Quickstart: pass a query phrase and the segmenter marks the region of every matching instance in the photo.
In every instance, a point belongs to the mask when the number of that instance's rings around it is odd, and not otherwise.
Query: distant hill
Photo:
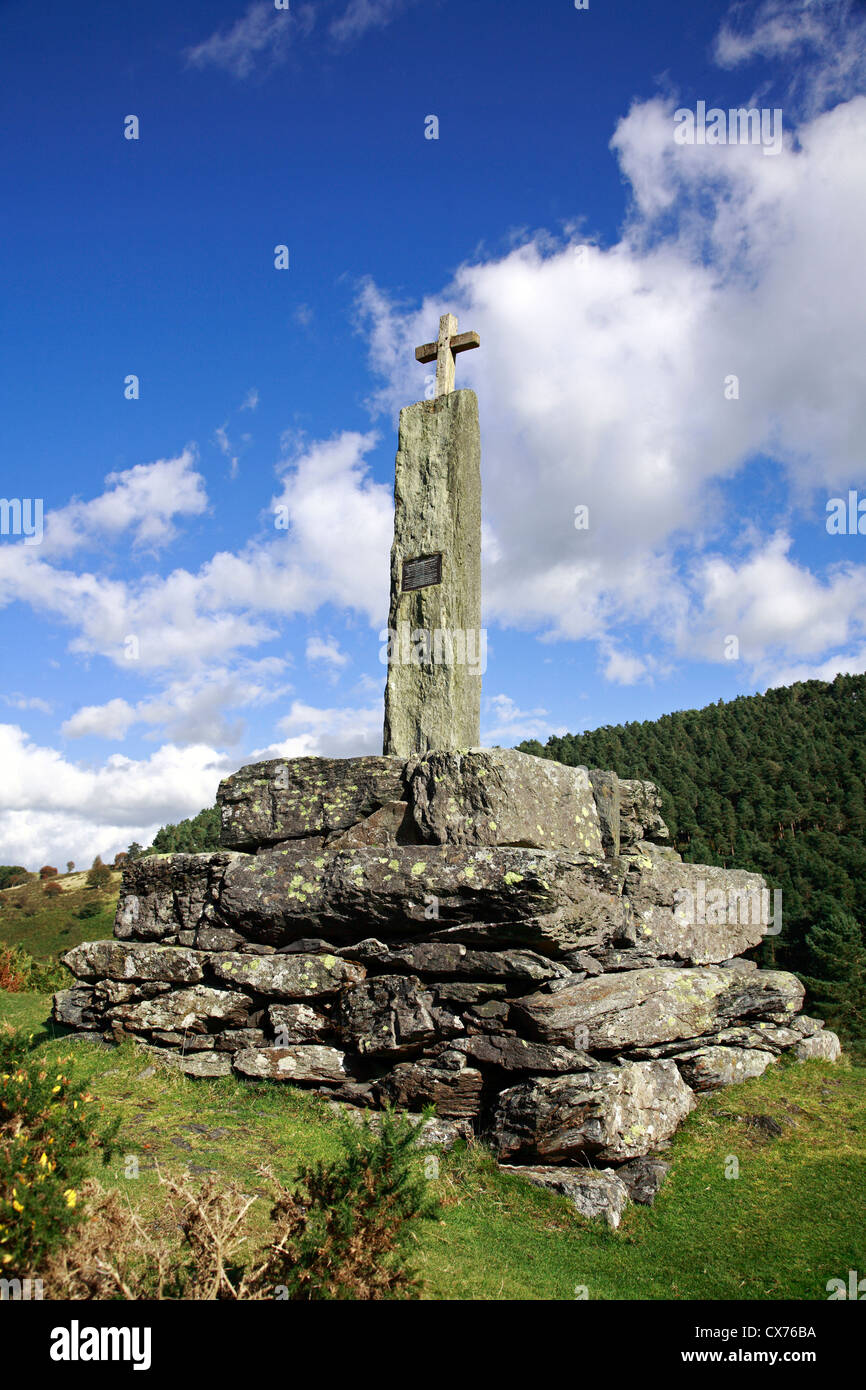
[[[764,965],[775,963],[813,980],[813,1001],[823,1001],[823,1012],[837,1021],[849,1037],[866,1035],[866,801],[866,676],[839,676],[831,683],[811,681],[642,722],[604,726],[589,733],[550,738],[545,746],[534,740],[519,744],[520,750],[569,764],[614,769],[621,777],[651,779],[662,791],[665,817],[677,847],[687,861],[760,871],[783,895],[783,930],[779,938],[767,938],[761,949]]]

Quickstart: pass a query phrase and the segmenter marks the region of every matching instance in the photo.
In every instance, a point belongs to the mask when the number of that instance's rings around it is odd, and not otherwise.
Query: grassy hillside
[[[863,1069],[843,1065],[780,1063],[760,1079],[704,1099],[672,1143],[672,1174],[653,1208],[630,1208],[618,1233],[582,1219],[565,1200],[500,1173],[482,1145],[443,1156],[435,1187],[444,1204],[438,1221],[421,1225],[416,1260],[425,1281],[425,1297],[434,1300],[574,1300],[577,1286],[586,1286],[590,1299],[826,1299],[826,1281],[866,1267],[866,1090]],[[120,1152],[106,1173],[95,1160],[93,1171],[105,1185],[117,1186],[154,1227],[164,1208],[154,1168],[237,1179],[252,1193],[262,1186],[256,1169],[264,1163],[289,1180],[301,1161],[337,1155],[337,1123],[326,1101],[290,1088],[226,1080],[194,1081],[154,1063],[131,1044],[117,1050],[52,1036],[48,995],[0,995],[0,1018],[31,1029],[48,1063],[71,1053],[108,1115],[122,1117]],[[749,1121],[750,1116],[770,1116],[782,1129],[775,1139]],[[141,1177],[124,1178],[127,1154],[138,1155]],[[739,1160],[740,1178],[725,1178],[731,1154]]]
[[[36,880],[0,891],[0,945],[17,945],[39,962],[52,959],[82,941],[102,939],[112,935],[117,899],[121,877],[120,872],[113,872],[105,889],[93,889],[86,886],[86,873],[80,872],[58,876],[50,881],[60,885],[61,892],[55,896],[46,894],[44,884]]]

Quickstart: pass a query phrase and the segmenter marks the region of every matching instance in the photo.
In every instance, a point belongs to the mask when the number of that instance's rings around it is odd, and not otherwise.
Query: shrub
[[[377,1129],[342,1121],[343,1157],[303,1169],[304,1192],[292,1192],[263,1170],[275,1199],[270,1212],[270,1240],[260,1261],[252,1261],[253,1242],[260,1239],[248,1215],[258,1199],[211,1176],[196,1190],[162,1174],[164,1218],[158,1227],[143,1224],[125,1197],[90,1182],[82,1192],[87,1218],[40,1269],[49,1298],[70,1300],[103,1299],[263,1300],[287,1297],[293,1299],[378,1299],[418,1294],[419,1282],[404,1261],[413,1218],[435,1214],[415,1146],[417,1133],[406,1120],[385,1112]]]
[[[48,865],[44,865],[39,871],[39,875],[40,879],[48,879],[58,876],[58,868]]]
[[[27,982],[26,975],[21,958],[22,953],[14,946],[0,944],[0,989],[10,993],[24,992],[27,988]]]
[[[10,993],[17,993],[30,991],[46,993],[67,987],[71,974],[62,963],[52,957],[42,963],[36,961],[18,945],[0,946],[0,988]]]
[[[405,1260],[413,1219],[433,1216],[438,1206],[429,1195],[427,1182],[420,1170],[416,1131],[406,1117],[385,1109],[372,1124],[367,1118],[361,1125],[340,1117],[344,1154],[336,1161],[305,1166],[299,1175],[304,1191],[282,1192],[271,1213],[280,1231],[262,1275],[285,1289],[287,1298],[295,1300],[377,1299],[418,1295],[418,1279]]]
[[[104,889],[111,881],[111,871],[109,867],[105,865],[99,856],[97,856],[86,876],[86,883],[88,887],[96,889]]]
[[[85,902],[74,914],[77,919],[82,920],[86,920],[99,914],[102,910],[101,904],[92,902]]]
[[[61,886],[57,881],[49,880],[44,884],[43,893],[47,896],[56,896],[61,894],[63,890]]]
[[[71,1056],[53,1064],[30,1049],[32,1040],[9,1028],[0,1034],[0,1265],[5,1277],[29,1277],[83,1217],[78,1191],[88,1165],[88,1150],[100,1149],[106,1162],[110,1157],[119,1120],[106,1130],[95,1128],[94,1101],[83,1082],[70,1079]]]
[[[0,890],[25,883],[29,880],[30,875],[27,869],[19,865],[0,865]]]

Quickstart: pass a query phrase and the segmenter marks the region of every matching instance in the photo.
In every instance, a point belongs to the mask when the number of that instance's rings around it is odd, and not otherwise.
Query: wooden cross
[[[416,348],[416,360],[424,364],[437,361],[435,397],[453,392],[455,384],[455,359],[457,353],[480,347],[480,336],[475,332],[465,332],[457,335],[458,320],[453,314],[445,314],[440,319],[438,341]]]

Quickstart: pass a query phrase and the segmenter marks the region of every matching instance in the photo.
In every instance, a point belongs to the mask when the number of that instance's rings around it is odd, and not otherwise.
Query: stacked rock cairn
[[[415,1113],[435,1105],[434,1139],[476,1138],[491,1145],[502,1167],[566,1194],[586,1215],[602,1215],[615,1227],[628,1200],[651,1202],[669,1166],[662,1155],[700,1093],[759,1075],[783,1053],[836,1060],[840,1041],[800,1011],[805,990],[797,977],[742,958],[771,929],[764,880],[752,873],[686,864],[671,846],[654,784],[499,749],[394,757],[276,760],[246,767],[219,786],[223,848],[213,853],[145,857],[125,866],[113,939],[80,944],[63,957],[77,983],[54,996],[57,1021],[113,1043],[130,1037],[192,1077],[236,1076],[302,1086],[358,1109],[390,1105]]]

